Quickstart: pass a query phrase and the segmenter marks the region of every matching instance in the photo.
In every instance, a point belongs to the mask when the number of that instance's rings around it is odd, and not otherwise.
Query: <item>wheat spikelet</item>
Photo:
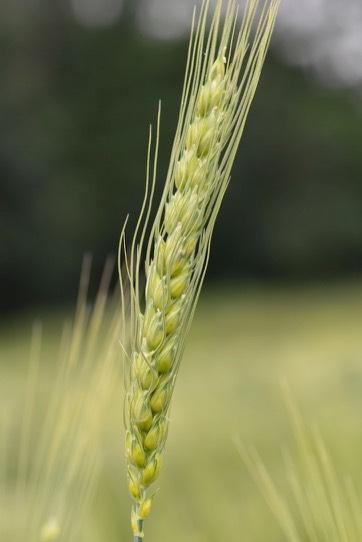
[[[205,0],[196,25],[194,20],[179,120],[168,174],[162,198],[145,252],[143,246],[152,203],[157,167],[159,120],[158,125],[153,172],[151,181],[151,137],[148,151],[146,196],[128,259],[124,258],[126,273],[122,272],[122,256],[125,251],[125,235],[122,231],[120,246],[120,273],[123,304],[125,304],[126,280],[130,289],[130,341],[122,339],[130,367],[125,406],[126,444],[129,490],[135,501],[132,517],[132,524],[135,540],[143,538],[143,520],[150,513],[152,495],[147,491],[159,475],[163,450],[167,436],[169,407],[186,336],[196,305],[206,269],[212,231],[224,194],[229,182],[231,169],[268,47],[278,7],[278,0],[267,2],[258,16],[259,0],[251,0],[247,3],[241,28],[237,31],[237,7],[233,0],[226,2],[226,18],[221,22],[222,0],[218,1],[208,30],[209,1]],[[141,262],[145,258],[146,285],[143,296],[140,283]],[[250,39],[252,24],[258,19],[255,35]]]

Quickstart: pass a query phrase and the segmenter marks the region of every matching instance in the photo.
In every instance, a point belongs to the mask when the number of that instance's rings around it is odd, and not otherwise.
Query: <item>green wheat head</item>
[[[124,308],[127,294],[130,300],[128,335],[122,341],[130,368],[125,402],[126,454],[129,490],[135,502],[132,514],[132,524],[135,540],[143,538],[143,520],[150,513],[152,494],[148,491],[159,475],[163,451],[167,437],[169,408],[186,337],[196,306],[207,265],[213,228],[230,178],[231,170],[268,48],[280,0],[272,0],[261,6],[259,0],[250,0],[246,6],[242,23],[238,29],[238,10],[235,2],[218,0],[209,26],[210,7],[209,0],[204,0],[197,20],[194,14],[179,120],[162,198],[147,243],[145,243],[156,180],[160,117],[159,113],[154,159],[152,164],[151,153],[151,133],[148,150],[146,194],[131,248],[127,256],[124,230],[121,235],[119,267]],[[143,291],[141,277],[145,271],[146,283]],[[223,6],[226,10],[225,19],[220,18]],[[255,24],[255,34],[250,35]]]

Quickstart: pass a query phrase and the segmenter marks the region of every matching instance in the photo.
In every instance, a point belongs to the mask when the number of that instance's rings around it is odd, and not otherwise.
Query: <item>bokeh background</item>
[[[1,221],[0,226],[2,301],[7,311],[45,304],[61,304],[75,297],[82,254],[93,253],[95,269],[100,270],[108,253],[115,253],[121,225],[127,213],[134,222],[143,194],[148,124],[155,121],[158,99],[163,101],[159,181],[162,185],[177,117],[185,60],[187,36],[194,0],[156,0],[4,0],[0,8],[1,55],[0,124]],[[362,71],[361,5],[359,1],[308,0],[301,5],[291,0],[284,0],[271,50],[250,117],[216,232],[209,276],[211,281],[244,280],[277,281],[331,279],[359,276],[362,262],[362,157],[361,152],[362,118],[361,88]]]
[[[263,450],[270,469],[280,474],[279,444],[289,431],[278,382],[286,376],[309,417],[319,419],[340,469],[350,471],[356,480],[362,481],[358,459],[362,450],[361,423],[362,347],[362,6],[360,0],[283,0],[272,44],[214,236],[210,266],[201,305],[190,338],[173,413],[168,469],[150,530],[155,539],[165,540],[172,522],[180,540],[216,541],[237,530],[251,540],[284,540],[247,476],[233,446],[231,435],[237,433]],[[27,363],[32,319],[44,320],[46,362],[53,365],[61,321],[76,298],[82,257],[91,252],[93,259],[92,295],[108,255],[116,253],[120,229],[127,214],[134,225],[143,195],[148,125],[155,122],[158,99],[163,103],[159,181],[162,186],[177,118],[193,0],[1,0],[0,9],[0,271],[1,278],[0,379],[8,396],[15,396]],[[109,541],[127,538],[129,502],[122,488],[124,474],[116,439],[109,445],[105,472],[96,507],[99,516],[98,531]],[[177,509],[170,506],[170,494],[176,494]],[[119,430],[110,423],[109,434]],[[167,517],[160,518],[160,510],[167,510]]]

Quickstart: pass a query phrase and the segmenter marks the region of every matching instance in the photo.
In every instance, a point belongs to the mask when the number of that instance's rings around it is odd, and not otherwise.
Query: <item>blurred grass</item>
[[[339,472],[352,474],[358,488],[362,481],[362,473],[359,467],[362,444],[360,411],[362,406],[361,382],[362,283],[352,283],[298,288],[234,287],[208,291],[203,295],[188,342],[171,412],[172,419],[165,461],[152,514],[146,525],[146,540],[161,540],[210,542],[228,539],[276,542],[284,540],[276,523],[246,471],[233,444],[233,437],[238,434],[243,442],[257,446],[266,465],[281,488],[286,484],[280,449],[293,440],[280,389],[280,379],[287,380],[307,421],[318,423]],[[85,540],[108,542],[130,540],[129,521],[130,502],[126,492],[122,429],[122,389],[104,423],[102,472],[92,510],[87,521]],[[9,400],[15,400],[25,375],[30,341],[31,318],[30,314],[3,325],[0,331],[0,392],[2,406]],[[62,312],[39,315],[45,321],[43,355],[49,365],[55,363],[62,322],[66,314]]]

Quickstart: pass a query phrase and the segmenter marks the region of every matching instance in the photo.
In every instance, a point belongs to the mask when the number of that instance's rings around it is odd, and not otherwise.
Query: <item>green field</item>
[[[146,542],[159,541],[218,542],[224,540],[238,540],[258,542],[280,542],[285,539],[236,450],[235,438],[256,446],[282,494],[286,483],[281,450],[286,446],[294,447],[293,436],[279,383],[286,379],[307,424],[318,424],[339,473],[352,475],[358,489],[362,482],[360,460],[362,449],[361,415],[362,407],[362,284],[350,284],[296,288],[239,287],[222,290],[207,290],[202,297],[188,342],[176,389],[171,415],[170,433],[163,467],[151,515],[145,524]],[[129,523],[130,501],[126,489],[122,433],[122,385],[120,377],[112,390],[112,406],[102,421],[100,437],[102,460],[92,504],[83,521],[84,540],[104,542],[126,541],[131,539]],[[7,410],[21,399],[28,358],[32,315],[25,315],[2,326],[0,337],[1,374],[0,379],[1,405]],[[40,393],[38,416],[46,410],[47,388],[57,356],[63,312],[42,314],[40,310],[37,315],[44,320],[41,381],[44,393]],[[4,542],[18,541],[8,526]],[[16,414],[11,415],[11,431],[15,432],[18,426]],[[11,484],[11,476],[7,475],[3,499]]]

